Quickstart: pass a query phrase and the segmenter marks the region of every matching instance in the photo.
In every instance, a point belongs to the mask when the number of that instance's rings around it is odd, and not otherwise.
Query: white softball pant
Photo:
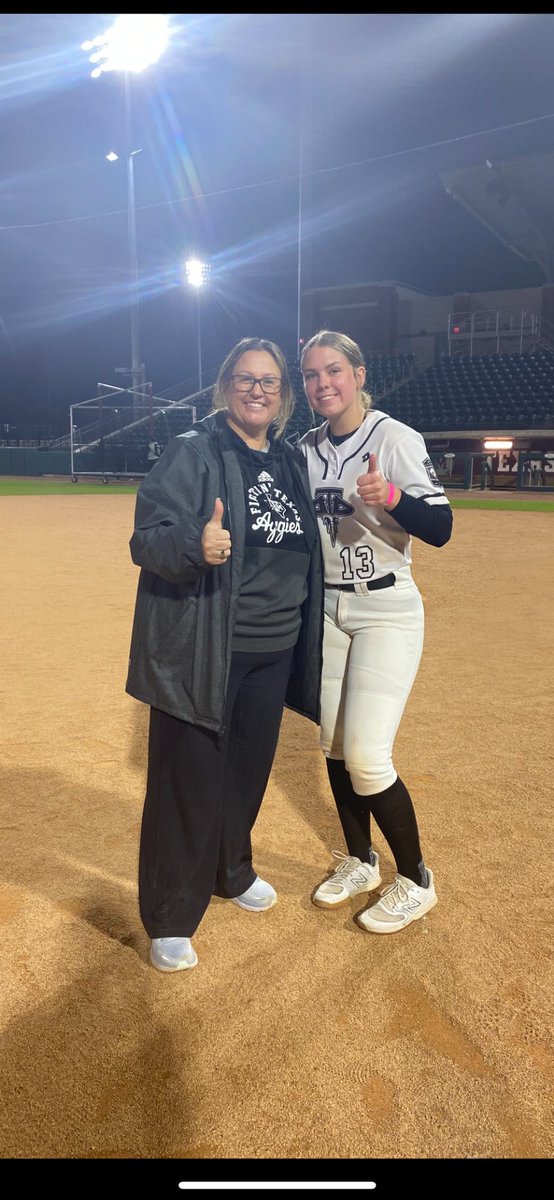
[[[393,742],[419,666],[424,638],[424,613],[421,595],[411,575],[404,567],[394,586],[362,595],[326,588],[324,630],[320,743],[326,757],[345,760],[355,793],[365,796],[378,794],[393,784],[397,777],[392,761]]]

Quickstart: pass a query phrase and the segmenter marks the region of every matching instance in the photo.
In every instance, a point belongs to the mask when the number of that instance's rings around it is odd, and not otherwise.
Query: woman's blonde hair
[[[226,394],[231,384],[231,377],[237,362],[243,354],[249,351],[265,351],[273,357],[281,377],[280,408],[278,415],[272,423],[277,438],[281,437],[292,414],[294,406],[294,393],[285,356],[279,347],[273,342],[267,339],[250,337],[241,339],[227,355],[219,371],[213,390],[212,404],[214,410],[227,410]]]
[[[358,344],[346,334],[337,331],[325,330],[320,330],[309,339],[303,347],[300,364],[302,370],[304,360],[308,351],[317,346],[327,346],[341,353],[349,362],[354,370],[365,366],[364,354]],[[372,404],[372,398],[369,392],[360,387],[359,392],[364,409],[368,411]]]

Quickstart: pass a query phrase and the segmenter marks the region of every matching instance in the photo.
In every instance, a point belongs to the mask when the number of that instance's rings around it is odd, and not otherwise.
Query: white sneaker
[[[236,897],[231,897],[232,902],[249,911],[260,911],[269,909],[277,903],[277,894],[271,885],[257,876],[252,885],[243,893]]]
[[[198,959],[189,938],[174,937],[152,939],[150,953],[150,960],[153,966],[160,971],[171,972],[188,969],[197,965]]]
[[[333,854],[335,858],[342,860],[341,866],[325,881],[319,886],[312,896],[312,902],[319,907],[333,907],[343,904],[353,896],[374,890],[382,882],[379,870],[379,856],[375,852],[375,862],[373,866],[369,863],[363,862],[357,857],[347,855],[335,850]]]
[[[437,904],[437,898],[432,871],[426,867],[430,885],[425,889],[408,878],[398,874],[393,884],[383,891],[378,902],[356,916],[357,923],[364,929],[377,933],[389,933],[401,930],[413,921],[422,917]]]

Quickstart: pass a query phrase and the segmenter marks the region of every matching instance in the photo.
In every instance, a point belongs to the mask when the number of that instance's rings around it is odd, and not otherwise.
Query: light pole
[[[136,229],[136,214],[134,168],[133,157],[141,151],[133,148],[130,88],[130,73],[136,74],[158,61],[167,46],[169,38],[168,16],[159,14],[122,14],[105,33],[82,44],[82,50],[90,52],[89,61],[95,64],[90,76],[96,78],[106,71],[115,70],[124,72],[126,130],[128,246],[130,282],[131,352],[130,374],[134,405],[145,388],[145,371],[140,349],[140,293]],[[114,162],[119,156],[113,151],[105,157]]]
[[[141,149],[132,149],[127,153],[127,207],[129,262],[130,277],[131,359],[130,373],[134,399],[137,391],[143,392],[145,387],[145,366],[141,360],[140,339],[139,280],[136,229],[136,214],[134,168],[134,156],[141,153]],[[116,161],[120,158],[114,150],[105,156],[110,163]],[[128,93],[128,80],[126,75],[126,98]]]
[[[201,327],[200,294],[202,288],[208,284],[211,273],[211,265],[194,258],[186,261],[185,266],[186,276],[187,282],[196,290],[197,336],[198,376],[198,390],[202,392],[202,350]]]

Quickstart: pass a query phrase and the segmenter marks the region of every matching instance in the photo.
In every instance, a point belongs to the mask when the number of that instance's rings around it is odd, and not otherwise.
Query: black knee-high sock
[[[344,760],[335,760],[326,758],[327,770],[349,855],[357,857],[362,861],[374,865],[375,860],[374,853],[371,849],[370,814],[370,802],[373,797],[364,797],[356,794],[353,789],[349,772],[346,769]]]
[[[395,783],[381,793],[368,797],[372,814],[389,845],[395,859],[398,873],[414,881],[419,886],[428,887],[429,881],[422,857],[417,823],[412,801],[409,793],[401,778],[397,777]]]

